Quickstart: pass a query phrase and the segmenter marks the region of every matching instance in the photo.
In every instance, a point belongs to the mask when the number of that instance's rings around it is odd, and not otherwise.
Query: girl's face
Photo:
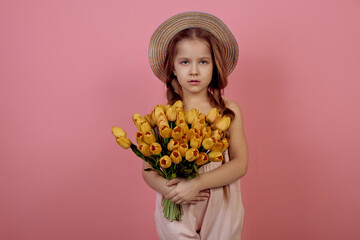
[[[184,94],[189,94],[207,93],[207,88],[210,83],[212,78],[213,66],[213,61],[209,44],[205,40],[197,39],[183,39],[177,43],[176,48],[177,52],[175,56],[174,67],[174,75],[176,76]]]

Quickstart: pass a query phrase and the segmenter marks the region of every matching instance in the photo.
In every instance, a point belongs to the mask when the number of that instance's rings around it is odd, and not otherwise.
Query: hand
[[[197,178],[191,179],[193,180],[188,180],[179,178],[175,178],[175,179],[170,180],[167,184],[168,187],[173,186],[175,187],[164,197],[166,198],[173,202],[177,204],[190,204],[205,200],[209,197],[209,190],[198,191],[200,190]]]

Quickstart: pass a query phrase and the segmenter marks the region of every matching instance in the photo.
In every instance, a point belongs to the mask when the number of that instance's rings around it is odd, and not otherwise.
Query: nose
[[[198,75],[199,71],[198,73],[198,64],[195,62],[194,61],[191,65],[190,74],[193,75]]]

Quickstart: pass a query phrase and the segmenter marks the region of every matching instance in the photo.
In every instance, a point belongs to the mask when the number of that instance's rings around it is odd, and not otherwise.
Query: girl
[[[178,100],[183,100],[184,111],[194,108],[205,114],[213,107],[218,108],[222,114],[230,116],[232,121],[227,133],[230,137],[230,146],[223,163],[217,163],[213,162],[200,168],[200,175],[191,180],[177,178],[169,181],[161,177],[155,172],[143,172],[143,177],[147,184],[157,192],[155,217],[158,234],[162,240],[200,239],[213,240],[225,240],[240,239],[243,222],[244,210],[242,205],[240,187],[240,178],[246,174],[248,157],[247,143],[244,131],[241,109],[235,102],[223,99],[222,92],[227,84],[227,78],[237,63],[238,51],[236,40],[230,31],[222,21],[210,14],[195,12],[187,12],[176,15],[165,21],[154,33],[150,41],[149,52],[150,64],[156,76],[161,80],[166,83],[168,104],[171,104]],[[163,216],[161,202],[162,196],[178,204],[182,204],[184,213],[181,221],[175,221],[171,222]],[[150,168],[148,164],[144,162],[143,168]]]

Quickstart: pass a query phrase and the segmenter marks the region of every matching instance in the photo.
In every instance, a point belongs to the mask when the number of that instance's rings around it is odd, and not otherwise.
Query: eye
[[[209,62],[205,60],[202,60],[201,62],[200,60],[200,64],[207,64]]]
[[[185,61],[182,61],[179,63],[185,65],[189,63],[188,61],[184,60]]]

